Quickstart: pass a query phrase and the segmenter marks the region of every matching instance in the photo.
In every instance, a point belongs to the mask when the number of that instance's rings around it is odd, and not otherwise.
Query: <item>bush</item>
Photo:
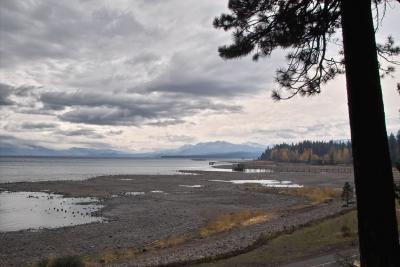
[[[400,205],[400,184],[394,184],[395,196],[395,197]]]
[[[37,265],[37,267],[47,267],[49,264],[49,260],[47,259],[43,259],[45,260],[41,260]]]
[[[345,182],[344,186],[342,190],[342,196],[341,194],[342,199],[345,203],[344,206],[348,207],[352,200],[354,196],[354,192],[352,187],[349,182]]]
[[[245,171],[245,165],[241,163],[237,163],[232,165],[232,169],[233,171],[237,171],[241,172]]]
[[[38,267],[85,267],[85,265],[81,258],[82,257],[74,256],[67,256],[59,258],[53,260],[45,259],[39,262],[37,266]]]
[[[351,235],[351,229],[347,226],[345,225],[341,227],[341,232],[343,237],[350,237]]]

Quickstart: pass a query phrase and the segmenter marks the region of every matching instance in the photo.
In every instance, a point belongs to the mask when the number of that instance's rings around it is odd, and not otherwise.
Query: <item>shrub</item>
[[[49,264],[49,260],[48,259],[44,259],[40,261],[37,265],[37,267],[47,267]]]
[[[77,256],[64,256],[66,257],[57,258],[52,260],[46,259],[45,259],[41,261],[37,264],[37,267],[85,267],[85,265],[81,257]]]
[[[345,225],[341,227],[341,232],[343,237],[350,237],[351,235],[351,229],[347,226]]]
[[[245,165],[241,163],[237,163],[232,165],[232,169],[233,171],[237,171],[241,172],[245,171]]]

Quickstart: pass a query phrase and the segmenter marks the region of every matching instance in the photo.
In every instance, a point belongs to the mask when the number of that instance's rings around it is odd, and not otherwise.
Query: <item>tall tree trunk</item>
[[[382,266],[391,267],[400,266],[400,255],[395,206],[393,175],[390,161],[383,103],[376,48],[375,35],[370,0],[342,0],[342,24],[347,86],[348,101],[352,141],[354,164],[354,171],[357,201],[359,240],[360,245],[361,263],[363,267]]]

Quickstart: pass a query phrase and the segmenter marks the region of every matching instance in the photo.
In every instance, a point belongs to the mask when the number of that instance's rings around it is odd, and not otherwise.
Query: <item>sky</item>
[[[275,51],[270,57],[254,62],[249,58],[223,60],[218,56],[217,47],[231,42],[231,33],[213,29],[212,24],[213,18],[227,11],[227,0],[114,0],[110,1],[102,0],[1,0],[0,5],[0,137],[3,141],[17,145],[37,145],[55,149],[81,147],[139,152],[174,148],[187,144],[220,140],[236,143],[255,143],[264,145],[305,140],[340,140],[350,138],[346,92],[344,76],[340,76],[323,87],[321,94],[311,97],[296,97],[288,101],[274,102],[270,96],[272,90],[277,88],[274,79],[276,69],[285,66],[284,56],[288,51]],[[399,98],[395,83],[400,80],[400,70],[391,78],[386,78],[382,82],[388,132],[396,132],[400,129]],[[398,23],[400,4],[391,3],[377,38],[382,41],[389,34],[400,42]]]

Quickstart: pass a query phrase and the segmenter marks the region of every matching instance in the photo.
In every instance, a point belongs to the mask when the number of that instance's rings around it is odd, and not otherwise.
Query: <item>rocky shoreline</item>
[[[97,223],[36,231],[0,232],[0,266],[31,266],[40,259],[70,255],[95,255],[108,250],[146,247],[155,241],[165,239],[172,235],[183,235],[197,231],[200,227],[219,215],[242,210],[255,210],[265,212],[274,211],[278,216],[263,223],[237,228],[205,238],[194,238],[180,245],[154,250],[146,250],[135,256],[135,260],[116,261],[105,266],[147,266],[170,265],[201,261],[221,256],[237,253],[253,246],[261,235],[270,235],[303,225],[315,220],[319,220],[341,212],[341,204],[335,201],[305,209],[293,209],[295,207],[308,205],[308,201],[300,197],[257,192],[246,190],[247,184],[240,185],[224,182],[215,182],[215,180],[261,179],[290,180],[297,183],[314,185],[318,183],[327,184],[325,177],[292,176],[282,174],[260,173],[252,174],[241,173],[197,172],[196,175],[138,175],[104,176],[82,181],[69,181],[1,184],[2,191],[54,192],[70,197],[97,197],[105,207],[96,214],[107,219],[107,223]],[[331,178],[330,183],[334,186],[349,178],[347,177]],[[101,260],[94,265],[102,266]],[[130,194],[133,192],[141,192],[144,194]]]
[[[307,212],[299,212],[283,214],[277,218],[266,223],[250,226],[243,229],[237,229],[209,238],[206,240],[193,240],[181,246],[157,251],[157,253],[144,253],[133,261],[126,263],[108,265],[111,266],[120,267],[124,266],[139,267],[162,266],[186,266],[192,264],[205,262],[233,256],[249,251],[257,247],[269,237],[273,237],[282,233],[287,233],[306,225],[318,221],[336,216],[350,209],[342,208],[342,203],[336,201],[331,203],[322,204],[318,206],[310,208]]]

